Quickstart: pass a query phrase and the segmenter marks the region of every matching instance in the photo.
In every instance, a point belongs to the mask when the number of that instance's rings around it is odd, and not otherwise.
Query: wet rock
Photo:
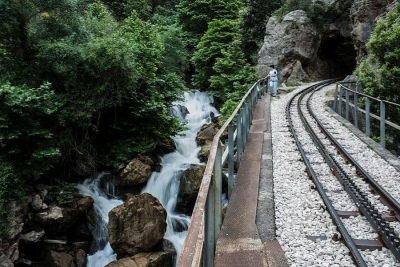
[[[147,193],[145,193],[140,195],[128,198],[124,204],[117,207],[110,211],[109,215],[108,234],[108,238],[112,248],[119,255],[129,255],[131,256],[140,252],[148,252],[163,239],[164,234],[166,230],[166,212],[157,198]]]
[[[141,265],[137,265],[131,258],[125,258],[115,261],[112,262],[106,265],[106,267],[142,267]]]
[[[86,267],[88,261],[87,259],[87,255],[85,251],[81,249],[79,249],[75,254],[75,259],[76,267]]]
[[[36,229],[38,230],[34,230],[22,235],[21,238],[22,241],[28,244],[31,243],[36,243],[40,241],[43,236],[44,236],[45,232],[43,229]]]
[[[80,242],[74,242],[72,245],[72,249],[75,253],[76,252],[80,250],[82,250],[87,251],[89,247],[89,243],[87,241],[84,241]]]
[[[151,172],[152,169],[150,165],[145,163],[138,159],[133,159],[121,172],[117,174],[116,179],[116,185],[124,187],[129,186],[127,187],[139,185],[146,183],[149,178],[150,178]]]
[[[176,209],[178,212],[182,212],[188,215],[191,215],[193,211],[197,197],[203,177],[206,166],[204,165],[195,165],[190,168],[182,172],[180,179],[180,185]],[[228,186],[228,177],[224,174],[222,174],[222,192],[227,194]]]
[[[14,267],[14,266],[13,262],[4,255],[0,255],[0,267]]]
[[[205,169],[206,165],[195,165],[188,169],[183,172],[180,178],[180,183],[177,203],[176,210],[183,213],[187,214],[191,214],[193,210],[201,183]]]
[[[130,258],[139,266],[148,267],[159,267],[174,266],[173,263],[173,258],[168,253],[164,252],[154,252],[152,253],[141,253],[137,254]]]
[[[61,253],[54,251],[50,251],[43,262],[34,263],[32,266],[37,267],[44,267],[42,266],[51,267],[75,267],[74,261],[74,257],[66,253]]]
[[[43,202],[40,196],[41,195],[35,194],[36,195],[32,196],[32,201],[31,205],[33,209],[38,210],[40,210],[42,208]]]
[[[63,208],[56,206],[50,206],[48,210],[37,213],[33,215],[33,220],[41,227],[47,231],[45,232],[55,235],[67,231],[78,219],[82,212],[78,210],[67,208]]]
[[[86,211],[93,207],[94,201],[95,200],[91,197],[89,195],[78,200],[77,205],[77,209],[81,211]]]
[[[202,146],[201,145],[201,149],[198,155],[199,158],[201,162],[207,162],[208,160],[208,158],[210,153],[211,143],[210,144],[206,144]]]

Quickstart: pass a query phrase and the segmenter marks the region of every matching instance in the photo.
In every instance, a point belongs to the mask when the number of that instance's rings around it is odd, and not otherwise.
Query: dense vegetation
[[[369,41],[366,46],[370,52],[370,56],[364,59],[354,73],[358,76],[358,83],[363,88],[365,93],[380,99],[400,104],[399,83],[400,85],[400,6],[398,3],[394,10],[388,13],[385,19],[379,20]],[[400,133],[389,126],[387,130],[388,137],[387,148],[399,153]],[[386,105],[386,118],[400,125],[400,109],[392,105]],[[371,112],[379,114],[379,104],[376,100],[371,103]],[[379,130],[374,134],[379,142]]]
[[[255,57],[262,40],[266,17],[274,10],[262,1],[222,0],[101,0],[1,0],[0,8],[0,236],[4,234],[6,222],[6,205],[10,200],[23,198],[27,184],[34,186],[39,182],[50,182],[61,187],[68,181],[87,176],[101,168],[112,168],[138,154],[150,151],[159,145],[169,141],[169,137],[180,131],[182,127],[169,111],[169,107],[182,95],[182,91],[191,88],[210,91],[222,103],[228,103],[223,112],[229,112],[256,78],[251,59]]]

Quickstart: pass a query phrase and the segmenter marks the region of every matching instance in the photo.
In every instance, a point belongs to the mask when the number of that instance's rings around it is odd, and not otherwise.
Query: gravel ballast
[[[281,95],[271,101],[271,123],[273,154],[273,168],[276,226],[276,234],[279,241],[291,266],[355,266],[347,248],[342,242],[332,240],[333,235],[338,232],[320,196],[305,171],[305,167],[289,129],[285,111],[287,102],[295,92],[304,88],[303,86],[288,94]],[[334,89],[334,85],[325,88],[314,94],[311,104],[314,112],[322,120],[325,127],[334,129],[335,136],[348,152],[353,151],[357,152],[352,156],[396,199],[400,199],[399,188],[400,175],[395,169],[360,140],[342,124],[330,115],[325,109],[325,103],[332,98],[327,96],[327,91]],[[292,112],[295,126],[301,142],[305,147],[310,162],[314,164],[313,167],[337,210],[357,210],[356,206],[344,192],[340,192],[342,186],[333,179],[329,169],[305,132],[300,131],[300,122]],[[367,239],[376,239],[377,235],[362,215],[343,220],[352,238]],[[380,251],[360,251],[369,266],[400,266],[390,251],[384,249]],[[379,211],[385,211],[388,209],[379,203],[375,196],[371,195],[369,199],[377,203]],[[357,182],[361,188],[368,186],[358,178]],[[346,171],[355,174],[354,168],[349,167]],[[392,227],[400,229],[399,223],[395,222]],[[337,157],[338,161],[343,159]]]

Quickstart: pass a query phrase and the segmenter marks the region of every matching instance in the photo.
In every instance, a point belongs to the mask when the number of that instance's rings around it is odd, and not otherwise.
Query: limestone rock
[[[182,174],[180,177],[180,185],[176,209],[177,211],[182,212],[188,215],[192,214],[197,197],[203,177],[206,166],[204,165],[194,165],[186,170],[182,172]],[[224,174],[222,174],[222,192],[227,194],[228,186],[228,177]]]
[[[116,185],[119,186],[134,186],[146,183],[149,178],[150,178],[151,172],[151,167],[150,165],[145,163],[140,160],[135,158],[116,176]]]
[[[49,207],[50,208],[46,210],[33,215],[33,220],[41,227],[47,231],[45,232],[52,234],[56,234],[64,232],[74,224],[78,219],[82,212],[78,210],[67,208],[62,208],[54,205]]]
[[[4,255],[0,255],[0,267],[14,267],[14,266],[13,262]]]
[[[173,258],[168,253],[164,252],[154,252],[152,253],[140,253],[135,255],[131,258],[138,266],[149,267],[160,267],[173,266]]]
[[[198,155],[199,158],[201,162],[207,162],[208,160],[208,158],[210,153],[211,143],[207,144],[206,144],[202,146],[200,151]]]
[[[40,241],[43,236],[44,236],[45,232],[43,229],[36,229],[38,230],[33,230],[21,236],[21,240],[22,240],[26,243],[36,243]]]
[[[166,230],[166,211],[162,206],[158,199],[147,193],[143,193],[143,194],[128,198],[124,204],[117,207],[110,211],[109,215],[108,234],[108,238],[112,248],[119,255],[134,255],[140,252],[148,252],[163,239],[164,234]]]
[[[285,82],[288,86],[297,85],[301,82],[308,82],[311,80],[317,80],[340,77],[350,74],[356,68],[356,50],[353,43],[352,36],[352,30],[350,17],[347,12],[349,6],[346,6],[342,12],[341,16],[328,16],[324,21],[314,22],[313,19],[308,17],[306,12],[302,10],[295,10],[285,15],[282,20],[277,17],[271,17],[266,26],[266,33],[263,45],[259,53],[259,60],[256,69],[260,77],[264,78],[269,70],[268,66],[273,63],[277,69],[280,83]],[[350,5],[345,3],[335,0],[323,1],[334,8],[339,8],[343,5]]]
[[[106,267],[144,267],[141,265],[137,265],[134,260],[133,260],[130,258],[125,258],[115,261],[112,262],[106,265]]]
[[[188,214],[191,214],[193,210],[197,197],[198,193],[202,180],[206,165],[195,165],[188,169],[183,172],[180,178],[180,184],[177,203],[176,209],[181,212]]]
[[[164,267],[173,266],[173,258],[165,252],[155,252],[151,253],[139,253],[130,258],[124,258],[110,263],[105,267]]]
[[[383,1],[373,0],[369,1],[355,0],[352,5],[350,10],[350,14],[352,25],[352,37],[353,43],[357,53],[356,59],[358,64],[368,53],[366,47],[366,43],[367,43],[376,24],[378,18],[383,16],[387,11],[391,9],[391,3],[396,1],[384,0]]]
[[[77,205],[77,209],[81,211],[86,211],[93,207],[94,201],[94,199],[93,198],[89,196],[86,196],[78,200]]]
[[[75,257],[76,267],[86,267],[88,261],[87,259],[87,255],[85,251],[81,249],[80,249],[75,253]]]
[[[46,257],[43,263],[39,263],[32,265],[39,267],[39,266],[54,267],[75,267],[74,261],[74,257],[66,253],[61,252],[61,253],[54,251],[51,250]]]
[[[211,123],[209,124],[204,124],[201,128],[197,135],[196,140],[198,145],[201,146],[208,144],[211,144],[215,135],[218,131],[220,127],[219,126],[219,125],[215,123]]]
[[[41,195],[35,194],[32,198],[32,202],[31,204],[32,208],[36,210],[40,210],[42,208],[43,202],[40,196]]]

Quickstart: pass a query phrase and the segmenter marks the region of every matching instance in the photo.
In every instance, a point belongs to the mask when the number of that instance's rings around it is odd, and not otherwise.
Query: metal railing
[[[371,117],[379,120],[380,124],[380,143],[382,147],[386,147],[386,124],[400,131],[400,126],[386,119],[386,107],[390,105],[393,107],[400,108],[400,105],[395,103],[375,98],[360,92],[355,82],[336,82],[336,88],[334,96],[333,108],[337,113],[346,118],[346,120],[350,121],[350,114],[353,118],[352,120],[354,125],[358,128],[360,123],[358,115],[361,113],[365,115],[365,134],[369,137],[371,137]],[[379,103],[380,111],[379,115],[374,114],[370,112],[371,106],[371,101],[376,101],[376,103]],[[358,106],[358,102],[359,96],[364,97],[365,101],[365,110]],[[354,109],[353,110],[351,115],[350,113],[350,108]],[[343,101],[345,102],[344,111],[343,108]],[[354,99],[350,100],[351,96]]]
[[[178,263],[178,267],[198,267],[202,265],[208,267],[214,266],[214,257],[217,239],[222,225],[222,205],[221,201],[222,189],[222,167],[228,160],[228,200],[232,192],[234,181],[234,153],[236,141],[237,168],[240,165],[241,155],[245,148],[247,141],[254,110],[258,100],[265,91],[267,82],[266,78],[256,81],[245,95],[230,117],[220,129],[214,137],[207,163],[192,216],[191,222]],[[228,141],[224,151],[221,144],[221,135],[228,129]],[[236,130],[235,127],[235,119],[236,121]]]

